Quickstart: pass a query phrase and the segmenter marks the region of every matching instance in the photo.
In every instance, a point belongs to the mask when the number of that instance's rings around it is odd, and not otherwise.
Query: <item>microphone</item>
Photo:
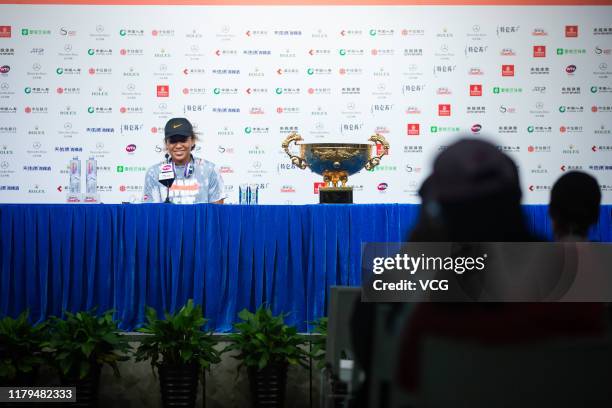
[[[170,163],[163,163],[160,167],[160,173],[159,171],[158,182],[167,187],[167,194],[166,198],[165,203],[170,203],[169,196],[169,189],[172,185],[175,179],[175,175],[173,165]],[[167,158],[170,156],[166,153]]]

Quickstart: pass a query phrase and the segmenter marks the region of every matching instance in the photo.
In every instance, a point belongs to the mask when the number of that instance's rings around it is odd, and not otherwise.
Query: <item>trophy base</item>
[[[319,203],[324,204],[353,204],[353,187],[319,187]]]

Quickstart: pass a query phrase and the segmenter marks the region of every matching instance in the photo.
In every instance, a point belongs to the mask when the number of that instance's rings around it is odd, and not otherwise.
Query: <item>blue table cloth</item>
[[[235,205],[199,205],[187,206],[154,204],[132,205],[28,205],[0,204],[0,315],[15,315],[28,307],[33,321],[41,321],[52,315],[60,316],[63,310],[114,309],[122,329],[133,330],[143,322],[145,305],[153,306],[159,312],[176,310],[190,298],[203,305],[205,314],[210,320],[208,328],[220,332],[229,331],[240,310],[268,303],[275,311],[288,313],[286,321],[304,332],[308,322],[326,314],[329,285],[358,285],[360,281],[360,251],[362,242],[404,241],[417,220],[420,206],[403,204],[373,205],[239,206]],[[550,237],[551,229],[546,206],[523,206],[530,229],[541,236]],[[602,206],[599,224],[591,231],[591,240],[612,242],[611,206]]]

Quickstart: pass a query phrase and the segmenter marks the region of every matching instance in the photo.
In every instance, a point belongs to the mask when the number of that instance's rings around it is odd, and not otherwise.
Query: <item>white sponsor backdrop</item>
[[[196,155],[215,162],[224,174],[229,202],[236,202],[239,183],[259,183],[261,203],[315,203],[314,185],[320,176],[294,168],[279,146],[289,132],[297,130],[307,142],[336,141],[364,143],[374,131],[386,136],[392,148],[378,169],[349,177],[349,184],[356,185],[355,202],[418,202],[416,192],[437,153],[461,135],[491,140],[514,158],[520,167],[525,203],[547,203],[551,183],[566,170],[577,168],[594,174],[602,185],[605,203],[612,204],[612,7],[408,6],[404,7],[88,6],[45,6],[1,5],[0,16],[0,202],[64,202],[68,162],[73,157],[97,159],[99,192],[104,203],[139,200],[146,168],[163,157],[163,124],[174,115],[190,118],[202,136]],[[440,116],[441,105],[450,105],[450,116]]]

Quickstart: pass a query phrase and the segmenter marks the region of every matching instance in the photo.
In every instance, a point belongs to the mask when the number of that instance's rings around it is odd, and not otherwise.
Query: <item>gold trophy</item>
[[[376,144],[338,143],[296,143],[303,140],[301,136],[294,132],[287,137],[281,145],[284,150],[291,159],[292,163],[302,169],[309,167],[314,172],[323,176],[324,187],[319,188],[320,203],[353,203],[353,188],[347,185],[348,176],[357,173],[363,168],[369,171],[379,164],[383,156],[388,154],[389,144],[381,134],[373,134],[368,140]],[[300,156],[292,154],[289,149],[290,143],[295,143],[300,149]],[[372,148],[381,143],[383,150],[380,155],[372,156]]]

